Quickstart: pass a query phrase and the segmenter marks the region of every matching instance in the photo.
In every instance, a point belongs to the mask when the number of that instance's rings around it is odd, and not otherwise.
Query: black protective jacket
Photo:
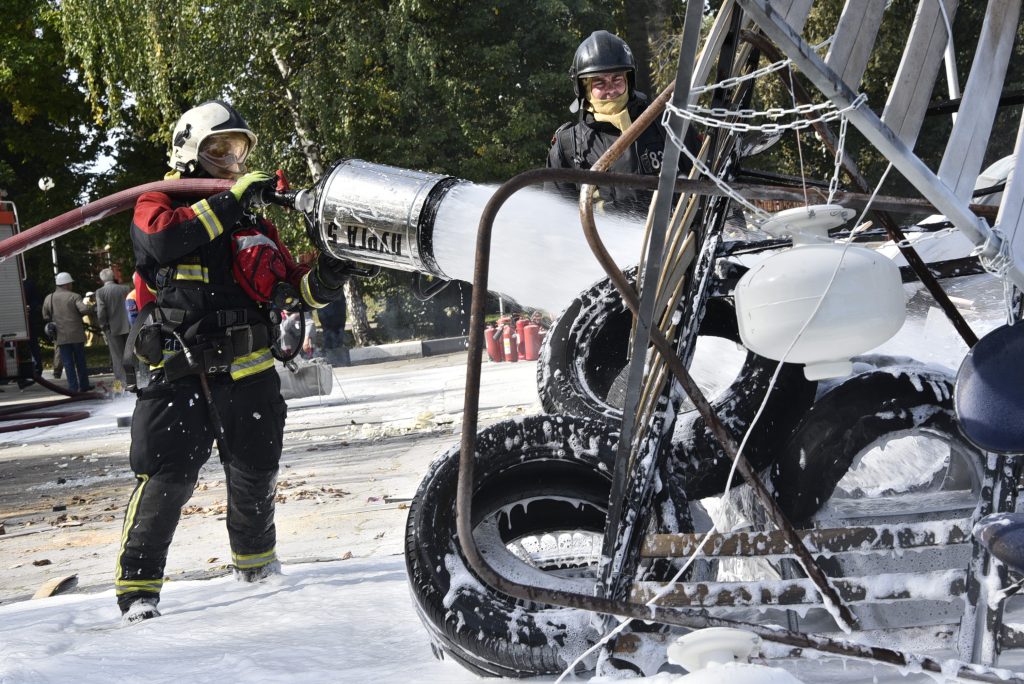
[[[593,165],[621,135],[620,131],[610,123],[597,121],[590,110],[582,112],[577,124],[568,123],[559,128],[553,136],[547,164],[549,168],[567,168],[590,169]],[[622,156],[611,165],[610,172],[646,175],[658,175],[661,169],[666,136],[662,124],[658,121],[647,128]],[[623,187],[598,187],[606,208],[646,212],[652,192]],[[649,104],[647,96],[635,91],[627,106],[632,120],[636,121]],[[571,199],[578,199],[579,190],[577,185],[556,183],[549,185]],[[679,166],[681,173],[689,171],[690,161],[682,156]],[[687,138],[688,147],[693,149],[695,142]]]
[[[137,271],[145,283],[155,292],[158,306],[185,312],[181,330],[202,319],[210,319],[211,326],[223,327],[265,320],[265,315],[258,303],[249,297],[233,276],[232,232],[241,229],[256,230],[275,243],[286,265],[286,279],[310,306],[324,306],[314,299],[310,289],[308,267],[296,264],[271,223],[244,213],[240,204],[230,192],[223,192],[190,205],[174,201],[164,193],[150,192],[141,195],[137,202],[133,218],[132,236]],[[273,368],[273,359],[267,345],[259,344],[241,356],[237,356],[231,364],[231,376],[236,379]],[[224,311],[224,321],[211,320],[211,315]]]

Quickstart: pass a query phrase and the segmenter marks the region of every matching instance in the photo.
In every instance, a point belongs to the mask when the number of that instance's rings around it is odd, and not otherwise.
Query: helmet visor
[[[212,176],[220,178],[231,178],[245,173],[246,169],[244,164],[250,149],[249,138],[242,133],[231,132],[212,135],[203,140],[198,153],[199,162]]]

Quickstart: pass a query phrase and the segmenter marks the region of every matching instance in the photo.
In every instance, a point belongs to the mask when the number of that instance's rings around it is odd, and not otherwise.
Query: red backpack
[[[270,302],[275,284],[286,279],[287,275],[286,261],[277,244],[272,238],[253,227],[236,231],[232,235],[233,262],[232,267],[234,278],[250,298],[257,302]]]

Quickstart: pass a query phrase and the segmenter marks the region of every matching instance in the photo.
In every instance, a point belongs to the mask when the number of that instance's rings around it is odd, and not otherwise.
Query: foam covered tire
[[[754,424],[754,420],[763,402],[779,362],[762,357],[751,352],[747,357],[736,380],[712,402],[712,407],[738,446],[743,442],[744,435],[749,431],[742,453],[755,471],[763,471],[774,462],[781,446],[813,404],[817,383],[805,379],[802,365],[782,364],[764,409]],[[732,462],[697,411],[691,410],[680,415],[674,431],[668,467],[669,490],[683,490],[690,501],[719,495],[725,491]],[[743,478],[737,472],[732,483],[733,487],[743,483]]]
[[[565,414],[603,420],[616,424],[621,420],[622,399],[608,398],[615,381],[626,365],[632,316],[610,279],[605,278],[577,296],[553,323],[543,340],[537,370],[538,393],[545,412],[553,414]],[[635,284],[637,270],[633,267],[624,272],[631,285]]]
[[[808,526],[812,517],[833,494],[857,457],[883,440],[902,434],[931,434],[955,446],[958,452],[981,463],[982,454],[961,435],[956,423],[953,405],[954,379],[950,374],[922,367],[898,367],[868,372],[847,379],[822,396],[811,408],[780,451],[770,475],[775,496],[783,510],[797,526]]]
[[[545,411],[605,420],[617,426],[621,419],[622,396],[616,396],[617,380],[626,364],[632,316],[610,279],[602,280],[576,298],[554,323],[544,342],[538,366],[538,390]],[[693,408],[678,415],[668,472],[671,490],[684,490],[690,501],[723,493],[732,464],[697,412]],[[770,399],[743,451],[756,471],[770,466],[777,449],[813,402],[817,384],[805,379],[801,365],[784,364],[774,385]],[[748,351],[737,377],[722,393],[710,398],[713,410],[721,417],[738,445],[761,405],[777,363]],[[734,306],[730,298],[709,298],[700,327],[700,335],[740,341]],[[631,285],[635,283],[636,268],[624,272]],[[733,485],[742,484],[743,478],[736,477]]]
[[[544,339],[537,371],[538,392],[544,409],[548,413],[573,415],[607,421],[616,426],[621,422],[621,409],[624,398],[620,376],[627,365],[632,316],[611,280],[606,277],[575,298],[554,322]],[[738,328],[732,301],[722,298],[708,300],[699,335],[724,338],[739,343]],[[623,271],[631,286],[636,282],[636,267]]]
[[[478,436],[473,505],[474,535],[483,554],[498,572],[529,584],[551,586],[588,593],[593,590],[603,537],[617,435],[605,423],[573,417],[545,415],[505,421],[481,431]],[[599,638],[589,612],[527,603],[486,588],[469,569],[457,538],[455,508],[459,450],[456,446],[433,463],[411,503],[406,530],[406,564],[416,607],[431,636],[436,656],[447,655],[481,676],[522,677],[558,673]]]

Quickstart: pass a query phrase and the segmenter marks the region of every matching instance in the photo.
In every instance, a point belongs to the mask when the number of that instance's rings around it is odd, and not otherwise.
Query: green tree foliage
[[[105,173],[97,177],[93,185],[92,198],[101,198],[133,187],[140,184],[160,179],[167,169],[166,162],[166,144],[154,142],[146,138],[122,134],[134,129],[132,122],[137,112],[129,107],[122,112],[122,127],[113,131],[108,149],[109,159],[117,161]],[[110,258],[119,268],[125,281],[134,271],[134,255],[131,242],[129,213],[122,213],[101,220],[89,226],[89,230],[104,240],[105,246],[109,247]]]
[[[867,95],[867,105],[880,115],[884,107],[904,50],[918,4],[918,0],[894,0],[889,5],[859,90]],[[833,172],[834,158],[812,131],[806,129],[798,134],[787,131],[780,142],[761,155],[742,161],[745,167],[828,181]],[[961,2],[953,21],[957,65],[961,88],[966,84],[988,2]],[[952,127],[952,118],[947,114],[926,117],[914,151],[931,167],[937,171]],[[830,37],[838,21],[846,0],[815,0],[802,35],[812,44],[821,43]],[[1021,106],[1000,109],[986,155],[986,164],[1011,153],[1021,114]],[[870,182],[877,182],[888,163],[851,125],[846,148]],[[752,106],[759,109],[771,107],[792,107],[794,101],[784,80],[790,77],[786,70],[758,81]],[[1024,23],[1019,28],[1003,92],[1024,89]],[[670,49],[661,52],[672,56],[672,60],[662,60],[656,72],[658,85],[662,87],[673,77],[678,51],[678,35],[673,37]],[[897,172],[890,174],[882,191],[886,193],[917,195],[916,191]],[[933,91],[933,104],[946,100],[948,93],[944,70],[940,69]],[[793,74],[819,102],[824,98],[797,71]],[[715,12],[721,3],[716,0],[708,5]],[[680,24],[677,18],[669,21],[674,26]],[[832,123],[832,130],[838,132],[838,124]],[[761,59],[762,67],[769,60]]]
[[[544,163],[552,131],[570,117],[571,86],[566,72],[581,37],[598,28],[614,29],[620,0],[537,0],[445,1],[258,0],[250,3],[211,3],[197,0],[63,0],[62,26],[70,50],[81,65],[95,118],[107,126],[122,126],[133,150],[146,148],[139,140],[165,145],[169,129],[183,109],[211,96],[227,99],[242,112],[261,139],[250,165],[256,168],[283,168],[295,186],[311,185],[324,162],[349,157],[449,174],[476,181],[498,181]],[[309,247],[295,214],[273,214],[290,244]],[[406,274],[386,274],[367,286],[368,292],[410,291]],[[409,293],[399,305],[414,307]]]
[[[27,228],[75,206],[90,190],[93,179],[87,165],[98,156],[102,138],[91,124],[84,90],[75,72],[65,66],[63,41],[56,26],[60,21],[56,10],[47,0],[6,0],[3,11],[4,29],[0,37],[0,186],[7,194],[6,199],[15,203],[22,227]],[[95,240],[95,231],[84,230],[58,240],[58,261],[61,269],[72,273],[82,289],[94,289],[90,249]],[[43,293],[53,288],[53,272],[49,249],[41,247],[26,254],[28,273]],[[44,177],[53,178],[54,188],[44,193],[37,183]]]

